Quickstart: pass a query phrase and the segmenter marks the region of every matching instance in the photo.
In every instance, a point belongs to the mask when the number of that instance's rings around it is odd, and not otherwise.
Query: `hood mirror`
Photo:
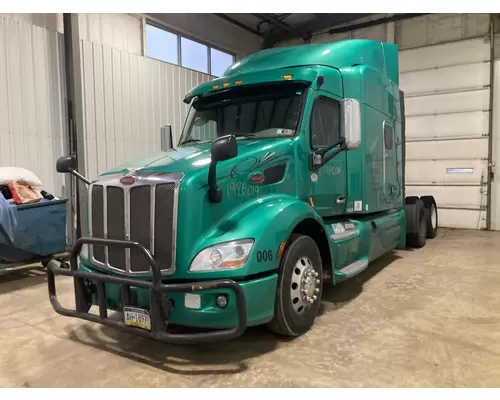
[[[165,152],[172,148],[173,146],[172,128],[171,125],[165,125],[161,127],[161,151]]]
[[[88,185],[90,185],[90,180],[85,177],[78,172],[76,168],[77,168],[77,161],[76,157],[72,155],[73,156],[65,156],[57,158],[56,167],[56,171],[59,173],[69,173],[73,175]]]
[[[213,141],[211,145],[211,162],[208,177],[208,183],[209,187],[208,191],[209,201],[214,203],[218,203],[222,201],[222,190],[217,186],[216,167],[218,162],[228,160],[237,156],[238,152],[238,147],[235,135],[227,135],[218,138]]]

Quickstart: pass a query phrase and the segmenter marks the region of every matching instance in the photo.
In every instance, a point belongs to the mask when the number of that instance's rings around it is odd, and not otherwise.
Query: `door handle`
[[[338,198],[337,196],[336,203],[339,204],[344,204],[346,200],[344,196],[339,196]]]

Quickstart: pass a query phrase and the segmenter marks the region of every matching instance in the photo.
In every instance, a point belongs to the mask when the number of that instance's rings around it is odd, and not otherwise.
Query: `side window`
[[[393,148],[393,129],[391,125],[386,121],[384,121],[383,126],[385,148],[389,150]]]
[[[314,104],[311,122],[311,148],[320,148],[330,146],[340,140],[340,102],[324,97],[319,97]]]

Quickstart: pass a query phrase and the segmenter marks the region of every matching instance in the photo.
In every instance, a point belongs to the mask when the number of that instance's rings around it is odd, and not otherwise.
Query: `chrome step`
[[[348,276],[354,275],[364,269],[368,266],[368,261],[366,260],[359,260],[350,264],[338,271]]]

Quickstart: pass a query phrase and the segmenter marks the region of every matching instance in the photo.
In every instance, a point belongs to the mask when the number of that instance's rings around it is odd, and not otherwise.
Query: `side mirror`
[[[173,146],[172,128],[171,125],[164,125],[161,129],[161,151],[166,151],[172,148]]]
[[[227,135],[213,140],[211,147],[211,162],[208,175],[208,184],[209,188],[208,191],[209,201],[213,203],[218,203],[222,201],[222,190],[217,186],[216,167],[218,162],[230,159],[236,157],[238,153],[238,148],[236,139],[234,135]]]
[[[77,165],[76,158],[73,156],[64,156],[58,158],[56,164],[56,171],[59,173],[71,173],[71,171],[75,170]]]
[[[64,157],[59,157],[56,163],[56,171],[59,173],[70,173],[88,185],[92,183],[88,179],[79,173],[76,169],[77,165],[77,161],[75,156],[62,156]]]
[[[236,157],[238,153],[237,141],[234,135],[227,135],[218,138],[213,141],[211,145],[211,154],[212,160],[217,162],[227,160]]]
[[[342,130],[342,136],[345,140],[345,145],[347,149],[355,149],[361,146],[361,109],[360,102],[356,100],[352,99],[345,99],[342,103],[342,115],[343,119]]]

